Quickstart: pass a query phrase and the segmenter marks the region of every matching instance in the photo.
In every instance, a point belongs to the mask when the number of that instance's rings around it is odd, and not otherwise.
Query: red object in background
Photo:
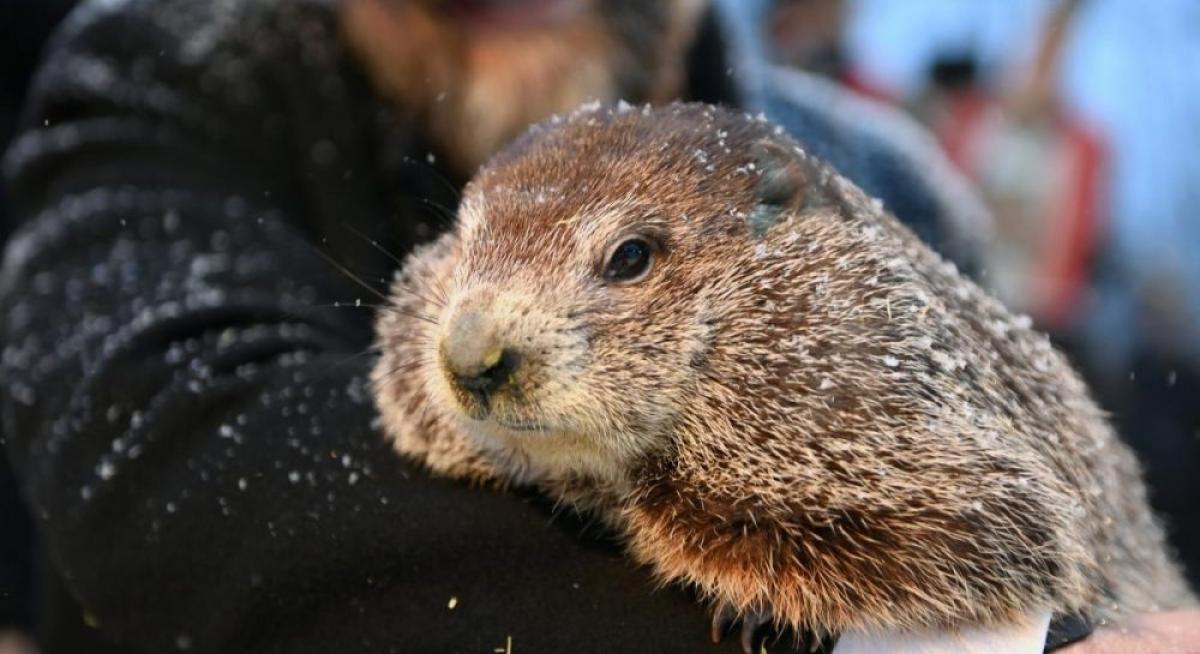
[[[963,171],[970,175],[974,166],[965,158],[973,135],[977,134],[980,121],[990,109],[994,107],[994,103],[988,95],[975,89],[960,92],[949,98],[947,110],[943,115],[940,124],[934,125],[935,133],[951,161]]]
[[[869,81],[851,69],[843,70],[837,81],[845,87],[865,97],[890,104],[896,105],[901,104],[895,96]]]
[[[959,89],[935,91],[920,100],[913,111],[931,128],[950,160],[978,186],[994,215],[998,236],[989,257],[989,283],[1012,307],[1029,312],[1045,329],[1066,330],[1081,312],[1102,227],[1101,215],[1107,154],[1098,132],[1054,107],[1052,102],[1031,117],[1019,117],[996,98],[975,85]],[[893,104],[901,104],[892,95],[849,70],[840,80],[843,85],[865,96]]]
[[[1101,223],[1100,218],[1104,149],[1098,136],[1081,125],[1064,121],[1062,125],[1062,164],[1066,166],[1066,182],[1056,196],[1056,205],[1051,207],[1050,220],[1040,256],[1041,270],[1035,277],[1046,281],[1035,310],[1049,326],[1063,328],[1081,311],[1080,303],[1087,288],[1094,254],[1098,246]]]
[[[977,184],[995,215],[999,235],[997,265],[999,291],[1009,302],[1032,314],[1044,327],[1065,330],[1081,310],[1101,226],[1100,215],[1106,154],[1101,139],[1094,130],[1057,109],[1046,109],[1031,117],[1019,117],[980,89],[972,88],[941,95],[922,110],[950,159]]]

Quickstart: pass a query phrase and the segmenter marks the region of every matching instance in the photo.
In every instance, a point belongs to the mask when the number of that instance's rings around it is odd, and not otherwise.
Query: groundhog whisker
[[[418,361],[414,362],[407,362],[396,366],[388,370],[378,377],[379,383],[385,383],[393,379],[397,375],[402,374],[408,374],[417,370],[422,366],[421,362]]]
[[[438,310],[442,309],[445,305],[445,301],[437,301],[421,293],[409,285],[393,285],[392,294],[402,294],[417,299]]]
[[[374,355],[380,353],[380,348],[377,346],[371,346],[348,356],[338,361],[334,362],[333,367],[339,367],[353,362],[365,356]]]
[[[335,301],[331,303],[308,305],[313,308],[324,308],[355,309],[380,310],[389,308],[393,305],[387,304],[364,302],[357,299],[353,301]]]
[[[434,286],[433,290],[438,296],[440,300],[439,308],[443,308],[448,304],[449,298],[448,292],[440,279],[434,278],[432,281]]]
[[[391,370],[380,378],[380,382],[389,382],[398,376],[410,374],[420,367],[417,365],[407,365],[403,366],[399,366]]]
[[[401,160],[402,163],[407,163],[414,164],[425,169],[434,175],[432,176],[440,182],[450,193],[454,197],[456,201],[461,199],[461,193],[459,189],[436,168],[426,161],[420,160],[410,156],[404,156]]]
[[[311,308],[327,308],[350,309],[375,309],[385,305],[370,303],[365,303],[360,300],[354,301],[336,301],[327,303],[306,305]]]
[[[328,254],[318,248],[314,247],[314,251],[329,264],[342,273],[351,280],[372,294],[385,302],[391,302],[390,298],[384,293],[369,284],[351,270]]]
[[[425,206],[434,210],[439,213],[442,218],[444,226],[452,226],[455,216],[455,212],[451,209],[427,198],[418,198]]]
[[[422,211],[426,211],[427,215],[431,216],[436,224],[441,227],[449,227],[453,224],[454,212],[448,208],[441,205],[425,197],[409,195],[401,195],[396,197],[398,200],[417,204]]]
[[[419,312],[402,308],[392,304],[380,304],[363,302],[359,299],[352,302],[342,302],[342,301],[325,304],[309,305],[315,308],[364,309],[410,317],[434,324],[439,324],[437,320],[430,316]]]
[[[342,224],[343,227],[394,262],[399,265],[403,265],[404,261],[400,258],[393,254],[372,238],[361,231],[348,224]],[[441,308],[444,306],[444,301],[438,302],[417,292],[412,286],[398,286],[392,289],[394,291],[399,290],[407,293],[431,305]],[[389,280],[380,277],[379,281],[386,287],[390,284]]]
[[[344,228],[392,261],[398,265],[403,265],[404,261],[379,244],[377,240],[367,235],[360,230],[347,223],[339,224]]]
[[[435,326],[440,325],[439,321],[432,317],[418,312],[401,308],[394,305],[381,305],[377,307],[379,311],[386,313],[391,314],[414,318]]]

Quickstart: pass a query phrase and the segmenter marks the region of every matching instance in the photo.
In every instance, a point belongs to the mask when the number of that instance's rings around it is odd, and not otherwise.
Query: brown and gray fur
[[[1037,609],[1084,613],[1097,621],[1194,602],[1166,550],[1162,529],[1149,511],[1136,459],[1117,437],[1078,376],[1047,339],[946,263],[879,205],[766,122],[695,104],[653,109],[593,109],[537,127],[491,161],[466,189],[456,230],[413,255],[393,288],[394,309],[382,311],[377,327],[382,356],[373,378],[377,404],[398,450],[447,475],[528,483],[597,514],[622,534],[632,555],[664,580],[692,584],[713,600],[746,612],[769,610],[780,623],[819,632],[1004,623]],[[506,388],[484,408],[450,382],[444,368],[448,338],[519,348],[523,359]],[[597,274],[614,242],[636,232],[660,241],[649,276],[636,284],[608,284]],[[455,329],[456,315],[477,314],[468,334]]]

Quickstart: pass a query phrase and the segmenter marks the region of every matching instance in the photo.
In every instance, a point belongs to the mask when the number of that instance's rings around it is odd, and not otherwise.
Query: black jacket
[[[51,560],[83,607],[49,616],[42,636],[47,653],[90,651],[77,640],[81,621],[142,652],[490,652],[512,639],[513,651],[728,651],[707,643],[707,615],[685,591],[653,588],[648,573],[628,563],[611,543],[573,515],[555,515],[535,497],[493,494],[430,477],[392,453],[377,430],[364,378],[371,365],[371,304],[379,300],[337,268],[345,267],[379,290],[395,264],[365,242],[373,238],[398,256],[444,227],[462,182],[437,167],[441,158],[378,101],[338,41],[330,3],[316,0],[112,0],[87,4],[67,19],[37,80],[25,127],[7,158],[16,214],[25,222],[7,249],[0,281],[0,410],[11,456]],[[860,128],[781,87],[781,74],[748,71],[728,25],[713,15],[691,60],[692,98],[766,110],[935,240],[947,205],[905,147],[881,140],[877,124]]]
[[[5,149],[16,129],[21,106],[27,90],[31,75],[47,36],[74,4],[73,0],[11,0],[0,4],[0,42],[3,53],[0,57],[0,150]],[[32,623],[32,546],[30,521],[21,501],[5,455],[0,450],[0,630],[11,628],[28,629]],[[13,223],[8,210],[7,193],[4,181],[0,177],[0,247],[6,242]],[[4,442],[3,432],[0,428],[0,443]]]

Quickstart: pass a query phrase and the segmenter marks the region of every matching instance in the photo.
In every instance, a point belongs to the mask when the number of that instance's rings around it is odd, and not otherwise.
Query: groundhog
[[[708,106],[678,103],[660,108],[591,107],[535,127],[491,160],[465,189],[455,229],[408,258],[376,323],[381,356],[373,375],[374,398],[398,450],[440,473],[471,479],[537,485],[554,497],[598,516],[622,537],[630,554],[664,580],[691,585],[716,606],[715,632],[733,615],[824,636],[849,631],[952,629],[1016,623],[1037,610],[1107,622],[1125,614],[1194,603],[1147,505],[1137,463],[1069,364],[1047,339],[928,248],[882,207],[767,121]]]

